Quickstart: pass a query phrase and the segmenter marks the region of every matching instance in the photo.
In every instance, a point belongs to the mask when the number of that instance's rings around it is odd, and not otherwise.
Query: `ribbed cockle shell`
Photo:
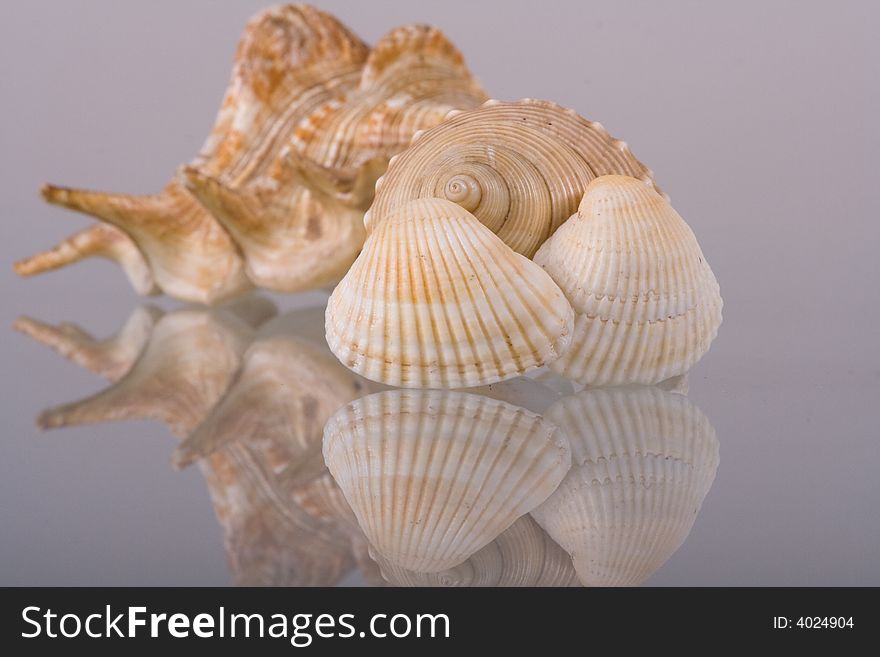
[[[483,385],[516,376],[556,359],[568,345],[573,319],[572,309],[554,282],[537,265],[513,251],[463,207],[443,199],[419,199],[399,207],[372,231],[359,257],[328,300],[326,328],[328,345],[344,365],[369,379],[401,387],[462,387]]]
[[[579,209],[540,249],[534,259],[562,289],[576,311],[574,335],[566,352],[550,365],[551,369],[578,382],[597,386],[633,383],[652,384],[686,373],[708,349],[721,323],[722,302],[718,285],[691,229],[662,196],[646,183],[626,176],[602,176],[589,184]]]

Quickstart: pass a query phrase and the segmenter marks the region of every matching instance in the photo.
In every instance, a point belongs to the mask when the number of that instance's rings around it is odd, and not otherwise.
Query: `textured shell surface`
[[[536,253],[534,260],[554,279],[571,303],[576,313],[574,334],[568,350],[549,367],[564,376],[588,385],[653,384],[687,372],[708,349],[720,326],[722,305],[719,286],[689,226],[660,194],[641,181],[625,176],[603,176],[590,183],[577,212]]]
[[[372,199],[375,181],[387,165],[388,159],[407,144],[414,132],[438,124],[452,108],[473,108],[487,98],[452,45],[438,29],[414,25],[394,29],[371,49],[335,18],[308,5],[283,5],[262,10],[247,23],[238,46],[231,79],[214,127],[200,152],[158,195],[134,196],[46,186],[42,192],[47,201],[97,217],[117,232],[93,227],[15,266],[20,275],[32,275],[97,255],[119,261],[139,293],[163,292],[188,301],[212,304],[243,293],[253,286],[291,292],[337,283],[353,261],[364,241],[363,213]]]
[[[377,563],[383,577],[390,585],[404,587],[560,587],[575,586],[579,584],[569,556],[527,515],[519,518],[493,541],[462,563],[447,570],[429,573],[406,570],[371,549],[371,556]]]
[[[666,562],[688,536],[703,501],[712,484],[719,461],[719,444],[709,420],[685,396],[651,387],[624,387],[586,390],[558,402],[545,414],[566,433],[572,449],[572,467],[557,490],[531,514],[553,539],[571,554],[581,582],[587,586],[634,586],[644,581]]]
[[[556,359],[568,345],[574,312],[557,286],[537,265],[513,251],[461,206],[442,199],[419,199],[400,207],[371,233],[360,255],[328,301],[326,331],[328,345],[343,364],[369,379],[400,387],[468,387],[492,383],[522,374]]]
[[[553,492],[569,467],[570,458],[564,437],[555,425],[530,412],[496,400],[460,392],[394,390],[363,397],[343,407],[330,418],[324,430],[324,456],[330,471],[342,490],[371,546],[384,558],[405,569],[423,572],[439,572],[462,563]]]
[[[368,232],[385,220],[395,208],[417,198],[441,198],[460,204],[517,252],[531,258],[538,248],[577,208],[587,184],[597,176],[614,173],[625,174],[653,182],[652,172],[635,158],[624,143],[611,137],[601,124],[586,120],[573,111],[547,101],[525,100],[516,102],[491,101],[474,110],[452,113],[446,122],[417,136],[412,146],[395,158],[378,184],[375,200],[365,220]]]

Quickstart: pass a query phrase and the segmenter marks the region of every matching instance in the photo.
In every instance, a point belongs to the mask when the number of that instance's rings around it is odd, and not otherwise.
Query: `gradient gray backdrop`
[[[880,479],[877,475],[880,401],[880,277],[878,81],[880,13],[875,2],[629,2],[329,1],[317,2],[370,42],[402,22],[431,22],[446,31],[489,92],[500,99],[548,98],[601,122],[648,164],[696,234],[722,286],[725,319],[717,342],[692,374],[691,397],[712,420],[721,441],[721,467],[689,540],[649,582],[655,584],[880,584]],[[43,181],[118,191],[157,192],[179,164],[195,155],[211,124],[230,72],[233,51],[243,24],[264,2],[95,2],[4,3],[0,28],[0,213],[2,217],[2,437],[0,451],[0,584],[208,584],[229,582],[219,530],[198,469],[175,473],[168,464],[174,440],[163,426],[150,423],[107,425],[38,434],[32,420],[42,407],[93,393],[104,383],[8,329],[20,313],[48,321],[73,320],[102,336],[115,330],[139,302],[120,272],[108,263],[92,262],[30,280],[16,280],[11,263],[87,224],[87,218],[44,205],[36,192]]]

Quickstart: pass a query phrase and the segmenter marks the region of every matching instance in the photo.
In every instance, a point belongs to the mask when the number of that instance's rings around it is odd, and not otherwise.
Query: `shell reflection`
[[[573,467],[553,495],[531,513],[534,518],[571,556],[581,582],[587,586],[632,586],[641,583],[666,562],[688,536],[705,497],[711,487],[719,461],[719,446],[714,430],[706,417],[686,397],[653,387],[588,390],[559,401],[545,415],[561,427],[571,441]]]
[[[329,468],[346,497],[370,543],[381,556],[406,569],[425,572],[437,572],[456,566],[492,541],[513,522],[546,499],[553,492],[571,465],[565,438],[555,425],[530,411],[493,399],[467,393],[430,390],[394,390],[363,397],[340,409],[329,420],[324,431],[324,456]]]
[[[115,337],[102,341],[69,324],[55,327],[23,317],[16,327],[80,364],[117,381],[106,390],[87,399],[43,412],[40,422],[45,428],[148,416],[166,422],[173,433],[184,438],[175,455],[179,466],[195,461],[206,480],[218,520],[222,526],[228,562],[237,583],[244,585],[334,585],[355,567],[362,567],[374,581],[379,578],[350,510],[326,470],[320,450],[323,426],[333,409],[362,393],[363,381],[340,365],[326,349],[305,336],[321,334],[324,309],[297,311],[266,322],[275,312],[273,304],[257,297],[215,310],[187,309],[165,314],[153,308],[138,309]]]

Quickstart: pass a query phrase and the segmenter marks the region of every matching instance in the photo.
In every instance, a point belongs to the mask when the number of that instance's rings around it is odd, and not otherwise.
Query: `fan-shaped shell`
[[[722,302],[717,282],[690,228],[662,196],[643,182],[624,176],[604,176],[593,181],[588,187],[577,214],[568,221],[540,248],[534,259],[556,281],[576,311],[575,331],[569,349],[549,367],[555,371],[578,382],[598,386],[632,383],[653,384],[688,371],[708,349],[720,326]]]
[[[371,549],[371,556],[377,563],[384,579],[393,586],[410,587],[558,587],[578,585],[577,577],[568,554],[557,545],[527,514],[521,517],[489,544],[462,563],[447,570],[432,573],[418,572],[405,569]]]
[[[343,492],[369,542],[385,558],[406,569],[427,572],[442,571],[464,561],[542,501],[554,490],[570,465],[565,440],[555,426],[532,413],[496,400],[458,392],[396,390],[366,396],[340,409],[329,419],[324,432],[324,456],[330,470]]]
[[[375,200],[365,220],[369,232],[400,206],[417,198],[441,198],[460,204],[517,252],[532,257],[538,248],[576,209],[587,184],[597,176],[612,173],[626,174],[652,181],[652,173],[634,157],[624,143],[612,138],[600,124],[586,120],[574,112],[547,101],[525,100],[517,102],[490,102],[477,109],[453,113],[444,123],[419,135],[411,147],[396,157],[378,184]]]
[[[329,298],[326,323],[327,343],[344,365],[369,379],[403,387],[461,387],[483,385],[521,374],[553,360],[567,347],[573,312],[557,286],[537,265],[513,251],[462,207],[441,199],[420,199],[400,207],[371,233],[360,256]]]
[[[562,400],[549,409],[545,416],[558,424],[570,439],[573,466],[553,495],[531,513],[535,520],[571,555],[582,584],[589,586],[634,586],[648,578],[676,551],[689,533],[703,501],[713,481],[718,463],[718,442],[709,420],[684,396],[651,387],[592,389]]]

